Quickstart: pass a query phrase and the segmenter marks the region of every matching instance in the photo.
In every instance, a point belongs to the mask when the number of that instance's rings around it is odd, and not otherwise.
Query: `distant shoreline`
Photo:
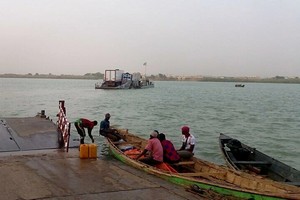
[[[97,75],[92,74],[80,75],[61,75],[43,74],[34,74],[36,75],[28,74],[25,75],[21,74],[0,74],[0,78],[26,78],[43,79],[88,79],[95,80],[103,78],[103,74],[102,76],[97,74]]]
[[[280,76],[269,78],[247,77],[217,77],[195,76],[167,76],[161,74],[157,75],[153,75],[149,76],[146,77],[154,81],[188,81],[211,82],[227,82],[250,83],[283,83],[300,84],[300,78],[298,77],[292,78]],[[41,74],[33,74],[35,75],[29,74],[24,75],[20,74],[0,74],[0,78],[23,78],[46,79],[71,79],[94,80],[102,80],[104,75],[98,72],[99,73],[90,73],[83,75],[63,75]]]

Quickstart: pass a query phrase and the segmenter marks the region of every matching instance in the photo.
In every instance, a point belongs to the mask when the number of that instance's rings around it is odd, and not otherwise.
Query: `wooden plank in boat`
[[[193,161],[181,161],[183,162],[174,163],[173,165],[179,166],[180,165],[192,165],[196,163]]]
[[[193,173],[179,173],[180,175],[185,176],[192,177],[201,176],[205,177],[210,176],[214,176],[225,175],[225,173],[221,172],[197,172]]]
[[[283,183],[296,186],[300,186],[300,182],[283,182]]]
[[[242,164],[257,165],[271,165],[271,163],[267,161],[232,161],[236,164]]]
[[[130,141],[132,142],[121,141],[117,141],[115,142],[111,142],[115,145],[124,144],[125,145],[126,144],[131,145],[129,144],[134,145],[139,145],[142,143],[140,142],[134,142]]]

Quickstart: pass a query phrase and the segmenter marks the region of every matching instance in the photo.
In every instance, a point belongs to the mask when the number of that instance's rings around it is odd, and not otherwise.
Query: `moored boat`
[[[112,70],[105,70],[104,77],[102,83],[99,82],[95,84],[95,89],[138,89],[153,88],[155,84],[145,77],[142,77],[140,73],[135,73],[131,74],[127,72],[126,73],[122,70],[116,69]]]
[[[188,187],[196,186],[202,189],[212,190],[213,191],[221,194],[234,196],[239,198],[254,199],[300,199],[300,188],[295,186],[277,182],[269,179],[265,179],[258,176],[242,172],[236,171],[227,167],[219,165],[194,157],[190,160],[183,161],[173,165],[171,165],[164,163],[155,167],[147,165],[134,159],[137,154],[144,148],[148,141],[128,132],[128,130],[123,130],[119,129],[118,131],[126,138],[126,142],[114,142],[107,138],[110,150],[113,156],[125,163],[136,168],[157,176],[173,183]]]
[[[235,84],[235,87],[244,87],[246,85],[242,84]]]
[[[219,137],[219,142],[220,148],[227,165],[233,169],[238,170],[244,171],[257,174],[279,182],[285,182],[289,184],[300,186],[300,171],[292,167],[259,151],[255,148],[250,147],[236,139],[230,137],[226,135],[221,133]]]

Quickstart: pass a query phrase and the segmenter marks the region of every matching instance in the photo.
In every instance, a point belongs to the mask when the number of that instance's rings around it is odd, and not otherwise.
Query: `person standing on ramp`
[[[84,140],[86,135],[85,132],[85,127],[88,131],[88,134],[92,141],[92,143],[94,143],[94,139],[92,135],[92,129],[98,124],[97,121],[91,121],[87,119],[83,118],[79,118],[81,119],[76,120],[74,124],[76,128],[78,133],[80,136],[80,144],[84,144]]]

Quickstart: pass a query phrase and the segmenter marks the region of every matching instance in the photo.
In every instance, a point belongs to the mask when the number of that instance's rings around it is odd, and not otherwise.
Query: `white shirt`
[[[183,136],[182,134],[182,142],[185,142],[183,143],[187,142],[185,148],[186,149],[190,149],[191,145],[194,145],[195,146],[196,139],[195,138],[191,133],[190,135],[187,139],[184,134]],[[195,150],[195,147],[194,148]]]

